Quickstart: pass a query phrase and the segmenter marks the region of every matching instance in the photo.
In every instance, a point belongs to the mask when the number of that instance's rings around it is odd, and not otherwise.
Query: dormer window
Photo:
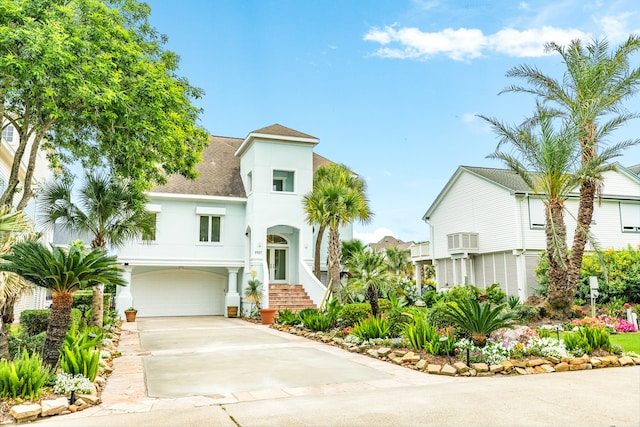
[[[272,190],[275,192],[294,192],[294,171],[273,170]]]

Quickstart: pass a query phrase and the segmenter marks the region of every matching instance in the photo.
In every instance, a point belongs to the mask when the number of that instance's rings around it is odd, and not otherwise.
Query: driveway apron
[[[228,402],[300,395],[329,388],[337,389],[354,388],[365,390],[373,389],[377,386],[390,386],[411,383],[424,383],[428,377],[424,375],[407,375],[407,370],[360,355],[353,355],[343,350],[239,320],[220,317],[187,317],[183,318],[156,318],[138,319],[142,348],[151,353],[143,361],[148,396],[162,399],[192,396],[203,396]]]

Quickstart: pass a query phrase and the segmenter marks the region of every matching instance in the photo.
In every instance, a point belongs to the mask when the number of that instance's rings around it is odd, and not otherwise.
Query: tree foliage
[[[44,148],[53,166],[63,166],[77,160],[85,166],[107,166],[115,176],[128,177],[142,190],[166,181],[165,174],[178,173],[190,178],[195,177],[195,167],[208,140],[207,134],[197,123],[200,112],[191,102],[203,93],[178,74],[178,55],[163,48],[167,39],[150,26],[148,20],[149,6],[134,0],[0,0],[0,113],[3,125],[13,124],[19,138],[12,169],[4,192],[0,198],[0,204],[11,204],[15,195],[20,193],[19,183],[24,187],[17,209],[23,208],[32,196],[32,181],[38,150]],[[25,180],[19,178],[20,163],[27,164]]]

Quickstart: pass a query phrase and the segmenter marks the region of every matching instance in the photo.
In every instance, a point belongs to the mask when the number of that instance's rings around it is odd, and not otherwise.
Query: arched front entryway
[[[269,283],[288,283],[290,275],[289,256],[290,246],[288,240],[284,237],[278,234],[269,234],[267,237],[267,251],[266,255],[269,272]]]

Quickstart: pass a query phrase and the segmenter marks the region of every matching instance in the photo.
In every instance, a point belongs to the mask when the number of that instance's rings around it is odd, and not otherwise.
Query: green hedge
[[[343,306],[340,311],[338,321],[340,329],[351,326],[355,326],[358,322],[367,318],[371,315],[371,308],[369,303],[351,303]]]
[[[73,297],[73,307],[80,309],[84,313],[88,310],[92,308],[92,289],[87,289],[74,292]],[[112,293],[106,293],[106,291],[103,295],[103,303],[106,311],[110,306],[111,298]]]
[[[19,321],[22,328],[28,336],[34,336],[46,331],[48,326],[50,314],[50,310],[46,309],[39,310],[25,310],[21,312]]]

